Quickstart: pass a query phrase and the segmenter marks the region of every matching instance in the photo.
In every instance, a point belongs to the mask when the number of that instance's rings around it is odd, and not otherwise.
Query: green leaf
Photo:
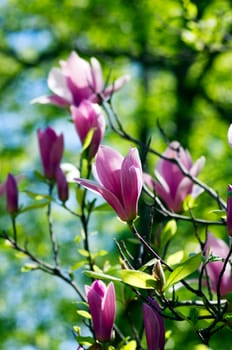
[[[97,211],[104,211],[102,212],[107,211],[112,211],[112,209],[108,203],[102,203],[102,204],[95,207],[94,210]]]
[[[45,176],[38,171],[36,169],[34,172],[34,176],[38,179],[43,182],[47,182],[47,180]]]
[[[77,314],[85,318],[90,319],[92,318],[89,312],[88,312],[84,310],[77,310]]]
[[[26,264],[21,268],[21,272],[29,272],[35,270],[36,270],[40,267],[39,266],[38,264],[28,263]]]
[[[127,344],[120,347],[120,350],[136,350],[136,345],[137,345],[135,340],[133,340],[127,343]]]
[[[93,136],[94,132],[96,128],[93,128],[89,130],[86,136],[83,144],[82,147],[81,153],[82,153],[88,148],[91,143]]]
[[[166,289],[188,276],[198,269],[199,266],[201,262],[201,253],[199,253],[191,257],[176,267],[175,269],[169,276],[164,287],[164,289]]]
[[[42,208],[48,206],[50,203],[50,201],[43,201],[45,202],[35,203],[33,204],[22,208],[21,210],[20,208],[20,213],[22,213],[32,210]]]
[[[152,259],[147,262],[142,266],[140,267],[140,271],[144,271],[147,267],[154,266],[156,264],[157,260],[157,258],[154,258]]]
[[[89,257],[89,252],[87,250],[83,249],[78,249],[78,253],[83,256],[85,257]]]
[[[174,266],[177,265],[177,262],[181,262],[183,259],[185,255],[184,251],[183,250],[179,250],[181,251],[178,251],[168,256],[167,260],[167,264],[170,266]]]
[[[84,346],[90,346],[94,344],[95,342],[94,338],[93,338],[89,336],[75,336],[76,339],[78,343]]]
[[[99,251],[93,254],[93,259],[95,259],[95,258],[104,256],[108,255],[108,252],[105,250],[99,250]]]
[[[70,267],[71,271],[74,271],[82,267],[83,267],[83,266],[88,264],[88,261],[86,260],[80,260],[82,261],[78,261],[77,263]]]
[[[134,287],[145,289],[155,289],[156,287],[156,282],[154,278],[150,275],[141,271],[137,270],[123,270],[119,272],[123,282],[130,285]]]
[[[172,219],[173,220],[169,220],[162,231],[161,238],[161,246],[165,245],[175,234],[177,230],[177,227],[176,220]]]
[[[190,211],[188,210],[195,207],[195,198],[190,194],[188,194],[185,199],[183,203],[183,210],[186,211]]]
[[[53,198],[53,197],[46,194],[42,194],[33,192],[31,191],[26,190],[24,191],[23,191],[27,196],[34,199],[35,200],[43,200],[45,199],[51,201],[55,200]]]
[[[89,277],[96,279],[104,280],[115,281],[121,282],[122,280],[120,278],[106,274],[96,272],[88,271],[83,272]]]

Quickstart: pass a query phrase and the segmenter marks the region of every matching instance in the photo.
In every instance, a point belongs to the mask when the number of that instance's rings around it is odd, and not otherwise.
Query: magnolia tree
[[[0,188],[0,194],[6,197],[6,209],[11,219],[12,227],[2,230],[0,236],[10,244],[11,248],[23,253],[35,264],[36,268],[60,278],[77,293],[79,315],[83,317],[83,324],[73,325],[73,333],[77,342],[77,349],[137,349],[164,350],[168,340],[173,335],[169,332],[172,322],[188,320],[193,331],[203,344],[209,345],[212,337],[226,327],[231,330],[231,299],[232,285],[231,260],[232,246],[230,241],[232,234],[232,185],[228,185],[227,203],[210,187],[197,178],[205,163],[203,156],[194,163],[188,150],[184,149],[179,141],[171,141],[164,153],[160,153],[148,144],[136,139],[125,130],[112,105],[112,95],[128,81],[129,77],[125,75],[108,86],[104,83],[100,64],[94,57],[88,62],[72,52],[66,61],[60,61],[61,68],[52,68],[49,74],[48,85],[53,94],[35,99],[33,103],[54,104],[69,111],[75,129],[82,144],[78,169],[71,172],[61,164],[65,142],[63,134],[58,135],[51,126],[37,132],[38,144],[43,173],[35,172],[37,180],[47,185],[47,193],[39,193],[46,200],[49,237],[53,253],[53,264],[49,263],[33,252],[25,242],[18,238],[17,220],[19,216],[28,211],[18,199],[21,177],[10,174]],[[98,195],[106,201],[134,239],[136,248],[132,253],[126,241],[115,239],[115,248],[120,264],[107,271],[96,260],[96,252],[92,251],[89,234],[89,227],[93,213],[104,221],[104,212],[99,213]],[[63,210],[69,212],[80,223],[83,232],[82,241],[85,258],[83,270],[90,283],[81,286],[75,279],[75,275],[70,273],[61,265],[59,257],[60,249],[52,221],[54,203],[58,204]],[[187,250],[180,256],[176,247],[172,246],[173,237],[184,222],[190,223],[192,238],[195,242],[194,251]],[[214,201],[215,207],[222,214],[217,221],[210,221],[202,217],[196,217],[194,213],[194,205],[201,200],[202,191]],[[103,144],[106,125],[120,139],[128,140],[128,149],[125,155],[120,154],[118,150]],[[213,233],[215,225],[223,227],[228,238],[224,241]],[[157,158],[153,175],[147,172],[146,161],[154,156]],[[120,313],[117,308],[119,297],[116,292],[120,289],[127,292],[124,305],[120,305]],[[133,304],[136,320],[129,320],[126,307],[129,303]],[[142,222],[141,212],[145,207],[148,212],[147,222]],[[70,191],[76,191],[76,203],[69,202]],[[232,147],[232,124],[228,130],[228,142]],[[139,231],[143,225],[150,231],[145,235]],[[159,229],[154,229],[157,215],[160,222]],[[146,154],[141,163],[140,154]],[[126,322],[130,323],[129,327],[123,326]],[[128,335],[125,329],[131,329]]]

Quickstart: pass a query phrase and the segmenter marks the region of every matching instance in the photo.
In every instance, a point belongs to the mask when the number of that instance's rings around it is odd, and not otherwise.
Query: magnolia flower
[[[17,212],[18,210],[18,190],[16,178],[11,174],[8,174],[8,176],[5,185],[7,206],[7,210],[9,214],[13,214]]]
[[[228,142],[231,147],[232,147],[232,124],[230,124],[230,126],[228,130],[228,136],[227,134],[228,138]]]
[[[131,221],[136,218],[137,214],[138,201],[142,188],[143,183],[142,178],[142,168],[138,152],[136,148],[131,148],[128,154],[125,158],[115,150],[107,146],[100,146],[99,150],[96,157],[96,164],[94,170],[95,177],[98,182],[82,179],[77,179],[77,182],[89,189],[103,196],[103,197],[117,213],[121,220],[126,222]]]
[[[99,105],[94,104],[87,100],[82,101],[78,108],[74,106],[71,106],[71,112],[75,127],[78,134],[82,143],[83,144],[86,139],[87,135],[92,131],[93,132],[88,150],[89,156],[91,160],[96,154],[103,137],[105,129],[105,119],[102,113]]]
[[[209,232],[207,240],[205,247],[205,251],[207,259],[211,255],[220,257],[220,258],[224,259],[228,256],[229,252],[229,248],[226,243],[222,240],[214,236]],[[215,261],[207,263],[206,268],[207,274],[209,278],[210,282],[211,288],[214,292],[217,292],[217,286],[220,274],[222,270],[224,263],[223,261]],[[228,263],[222,277],[220,285],[220,293],[222,297],[227,295],[227,293],[232,292],[232,272],[230,263]]]
[[[100,341],[107,341],[111,340],[113,328],[116,310],[116,300],[114,286],[112,282],[107,286],[101,281],[96,279],[91,286],[85,286],[86,293],[87,299],[89,306],[90,312],[92,317],[93,327],[96,339]]]
[[[152,298],[148,298],[152,306],[149,305],[145,303],[143,305],[143,315],[145,331],[147,345],[147,349],[150,350],[164,350],[165,340],[165,331],[164,322],[162,317],[159,313],[158,311],[160,310],[159,306]]]
[[[232,185],[228,185],[227,202],[227,231],[230,237],[231,235],[232,237]]]
[[[63,154],[64,146],[63,134],[62,134],[58,136],[52,128],[48,127],[44,131],[38,130],[38,139],[40,151],[41,158],[43,166],[45,178],[46,177],[50,179],[55,179],[56,175],[56,171],[59,166],[61,159]]]
[[[202,191],[198,186],[194,185],[192,181],[187,177],[183,174],[178,165],[170,161],[161,158],[157,163],[155,170],[155,173],[157,180],[154,180],[149,174],[144,174],[144,182],[156,192],[160,197],[164,201],[168,208],[175,212],[181,212],[182,210],[183,203],[187,195],[190,194],[194,197],[198,196]],[[181,164],[188,172],[192,176],[197,176],[200,172],[205,162],[205,157],[200,157],[193,165],[191,157],[188,151],[183,149],[181,145],[176,140],[170,143],[168,149],[164,152],[164,156],[173,159],[178,159]]]
[[[59,166],[56,171],[56,182],[58,194],[59,199],[63,202],[66,202],[68,199],[69,195],[69,191],[68,184],[65,174],[61,168]]]
[[[62,107],[72,105],[78,106],[83,100],[87,99],[93,102],[99,102],[99,97],[97,96],[101,93],[104,98],[108,97],[118,90],[129,80],[129,76],[126,75],[118,79],[109,87],[105,87],[101,67],[99,61],[95,58],[90,58],[90,63],[84,59],[82,59],[76,52],[72,52],[66,61],[60,61],[61,68],[52,68],[48,77],[48,86],[55,95],[49,96],[43,96],[35,99],[31,102],[36,102],[44,104],[49,103],[57,105]]]

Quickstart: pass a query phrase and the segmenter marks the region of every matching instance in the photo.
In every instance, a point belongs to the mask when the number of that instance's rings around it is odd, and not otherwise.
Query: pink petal
[[[78,183],[98,194],[102,195],[102,196],[110,205],[116,212],[122,221],[127,221],[127,214],[124,209],[121,202],[119,200],[114,194],[105,188],[103,186],[99,185],[93,181],[89,180],[81,179],[75,179]]]
[[[228,142],[231,147],[232,147],[232,124],[230,124],[230,126],[228,130],[228,136],[227,134],[228,140]]]
[[[209,232],[207,242],[205,248],[206,253],[211,253],[222,258],[224,258],[228,255],[229,251],[229,248],[226,243],[222,240],[217,238],[210,233]],[[224,263],[221,261],[218,261],[214,262],[208,263],[206,267],[209,278],[210,278],[213,291],[216,292],[217,290],[217,285],[218,279]],[[223,275],[221,282],[220,291],[222,296],[226,296],[227,293],[232,291],[232,279],[231,268],[230,264],[227,264],[226,269]]]
[[[88,62],[84,59],[81,58],[77,53],[73,51],[70,55],[67,61],[63,61],[62,66],[62,71],[66,77],[70,77],[75,84],[75,85],[79,87],[83,87],[87,85],[91,82],[91,77],[90,66]]]
[[[123,76],[114,81],[115,82],[104,90],[104,96],[107,97],[113,94],[113,92],[115,92],[119,90],[130,80],[130,76],[127,74]]]
[[[102,306],[102,312],[103,322],[105,326],[105,330],[106,334],[110,339],[112,331],[115,317],[116,309],[116,299],[114,286],[112,282],[110,282],[106,291],[105,295],[103,299]]]
[[[69,102],[70,105],[73,101],[73,98],[71,93],[67,85],[67,81],[66,78],[63,73],[59,68],[52,68],[48,76],[48,86],[53,93],[61,98],[63,98],[61,99]]]
[[[203,156],[199,158],[192,167],[189,172],[190,172],[191,175],[196,177],[200,172],[205,164],[205,157]]]
[[[102,71],[101,66],[99,62],[96,58],[92,57],[90,61],[91,63],[90,68],[91,66],[92,83],[93,91],[97,93],[101,93],[102,92],[104,87]]]
[[[147,345],[147,349],[150,350],[159,350],[160,330],[159,322],[154,310],[147,304],[143,303],[143,314],[145,331],[146,335]]]
[[[121,154],[115,150],[110,147],[106,146],[100,146],[97,154],[96,161],[96,170],[98,178],[101,184],[108,190],[113,193],[120,200],[122,200],[120,174],[123,158]]]
[[[143,179],[142,168],[137,148],[130,149],[128,156],[124,160],[122,164],[121,173],[121,180],[123,200],[123,206],[127,212],[128,220],[134,219],[137,214],[137,209],[138,201],[142,188],[143,183]]]
[[[45,104],[51,104],[56,105],[60,107],[65,107],[69,105],[69,102],[65,100],[58,96],[52,95],[54,96],[43,96],[36,98],[31,101],[32,104],[36,103]]]

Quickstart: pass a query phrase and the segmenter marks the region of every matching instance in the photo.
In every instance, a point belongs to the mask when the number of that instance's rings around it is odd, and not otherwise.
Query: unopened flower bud
[[[17,213],[18,209],[18,192],[17,183],[15,178],[12,174],[8,174],[8,176],[6,182],[6,194],[7,206],[7,210],[9,214],[13,214]]]
[[[160,293],[163,289],[164,285],[166,281],[165,276],[160,260],[157,260],[157,261],[154,266],[152,272],[153,276],[157,281],[157,289]]]
[[[227,231],[230,237],[231,235],[232,237],[232,185],[228,185],[227,202]]]
[[[58,166],[56,173],[56,179],[58,194],[59,198],[62,202],[66,202],[69,196],[69,192],[68,185],[65,174],[64,174],[63,170],[59,167]]]

